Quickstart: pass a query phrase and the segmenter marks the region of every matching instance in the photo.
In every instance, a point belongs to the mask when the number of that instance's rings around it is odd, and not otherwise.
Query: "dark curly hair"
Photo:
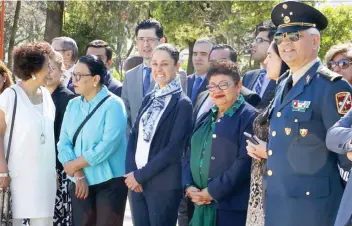
[[[35,43],[30,43],[22,45],[14,50],[13,54],[14,62],[13,69],[14,67],[13,73],[20,79],[25,81],[33,77],[32,75],[42,70],[43,67],[48,57],[52,57],[54,53],[52,48],[49,43],[45,42],[33,42]]]
[[[233,62],[229,60],[221,60],[211,63],[209,70],[207,74],[207,80],[209,81],[211,77],[217,75],[222,74],[231,77],[235,84],[237,85],[240,80],[240,75],[238,71],[237,65]]]
[[[1,76],[3,76],[5,80],[4,84],[0,90],[0,94],[7,88],[13,85],[14,84],[12,79],[12,75],[10,71],[6,66],[3,61],[0,60],[0,72]]]

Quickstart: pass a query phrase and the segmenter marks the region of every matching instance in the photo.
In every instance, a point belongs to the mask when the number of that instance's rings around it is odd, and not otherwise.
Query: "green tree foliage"
[[[124,1],[68,1],[65,12],[63,34],[73,38],[77,43],[80,55],[84,55],[86,46],[91,40],[100,39],[106,41],[113,47],[115,63],[114,65],[117,69],[121,69],[121,60],[128,56],[134,47],[134,42],[129,42],[129,40],[134,40],[134,27],[138,20],[145,19],[148,14],[146,3],[140,3]]]
[[[332,45],[347,42],[352,42],[352,6],[348,5],[339,5],[341,6],[333,7],[327,6],[322,8],[321,11],[325,14],[329,21],[329,25],[328,25],[327,29],[322,32],[322,41],[321,43],[320,56],[323,60],[326,53]]]

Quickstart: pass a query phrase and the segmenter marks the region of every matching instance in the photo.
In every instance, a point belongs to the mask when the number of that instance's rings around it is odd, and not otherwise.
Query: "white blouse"
[[[56,191],[56,171],[55,167],[56,163],[54,132],[55,106],[48,90],[42,87],[43,102],[42,106],[36,105],[43,110],[39,112],[35,105],[33,105],[24,91],[18,84],[11,87],[16,90],[17,96],[17,110],[15,118],[11,147],[8,166],[10,172],[11,182],[10,186],[12,195],[13,214],[13,218],[37,218],[52,217],[54,214]],[[4,150],[6,154],[8,142],[14,105],[15,94],[13,90],[8,87],[0,96],[0,108],[5,114],[5,119],[7,127],[4,139]],[[43,143],[42,133],[45,137],[45,143]]]
[[[135,160],[137,168],[140,169],[145,166],[148,162],[149,152],[150,146],[154,136],[155,132],[156,129],[159,123],[160,119],[168,105],[171,99],[171,95],[167,95],[165,99],[165,103],[164,108],[163,108],[158,116],[156,121],[154,125],[153,131],[151,135],[151,139],[148,142],[143,139],[143,124],[141,119],[139,123],[139,128],[138,135],[136,152],[135,156]],[[147,112],[147,111],[145,111],[141,117],[142,119]]]

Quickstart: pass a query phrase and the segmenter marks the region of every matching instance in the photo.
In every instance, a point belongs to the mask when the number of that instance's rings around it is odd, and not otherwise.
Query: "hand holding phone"
[[[252,135],[246,132],[244,132],[243,135],[245,135],[249,141],[251,141],[253,144],[258,145],[259,143]]]

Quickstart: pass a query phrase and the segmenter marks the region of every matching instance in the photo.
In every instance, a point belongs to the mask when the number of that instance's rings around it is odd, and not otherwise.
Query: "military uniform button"
[[[268,176],[272,176],[273,173],[272,170],[268,170],[267,173]]]
[[[293,121],[297,123],[298,121],[298,119],[296,119]]]
[[[277,116],[278,118],[281,117],[281,112],[277,112]]]
[[[220,123],[221,121],[219,118],[217,122]]]
[[[211,136],[215,139],[216,138],[216,134],[214,134]]]
[[[212,180],[210,179],[212,178],[208,178],[208,181]]]
[[[211,160],[215,160],[215,157],[213,156],[212,155]]]
[[[272,131],[272,133],[271,133],[274,138],[276,135],[276,131]]]
[[[272,150],[269,150],[268,153],[269,156],[272,156],[273,153]]]
[[[309,196],[310,194],[309,190],[308,192],[307,190],[306,195]]]

